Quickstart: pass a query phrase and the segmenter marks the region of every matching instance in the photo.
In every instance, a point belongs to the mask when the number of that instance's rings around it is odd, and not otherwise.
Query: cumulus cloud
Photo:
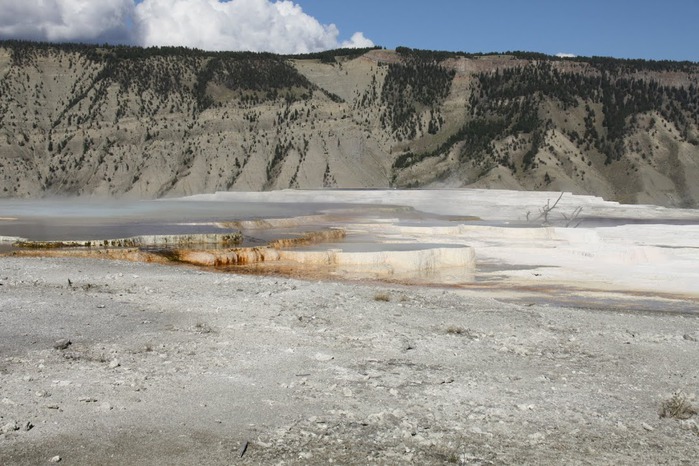
[[[0,0],[0,38],[9,39],[42,40],[54,42],[67,41],[108,42],[122,43],[129,42],[131,35],[129,26],[134,9],[134,0]]]
[[[303,11],[301,6],[290,0],[144,0],[138,4],[133,0],[0,0],[0,38],[13,38],[34,40],[127,43],[148,46],[174,45],[213,50],[235,50],[268,51],[280,53],[304,53],[340,47],[369,47],[375,45],[360,32],[354,33],[349,40],[339,41],[340,32],[334,24],[325,25]]]
[[[561,52],[559,53],[558,53],[554,56],[561,58],[576,58],[577,56],[577,55],[569,53],[565,53]]]
[[[362,32],[355,32],[350,40],[342,42],[342,48],[364,48],[373,47],[375,44],[369,39],[364,36]]]

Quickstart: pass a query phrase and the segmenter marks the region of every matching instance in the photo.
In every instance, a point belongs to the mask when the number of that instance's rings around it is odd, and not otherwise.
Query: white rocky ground
[[[511,303],[444,290],[357,283],[311,282],[276,277],[240,276],[158,265],[79,259],[2,258],[0,322],[1,464],[42,464],[59,455],[65,464],[321,464],[336,463],[423,464],[693,464],[699,452],[699,437],[695,421],[659,418],[660,404],[678,390],[695,393],[699,382],[699,322],[695,316],[624,312],[602,309],[570,309],[525,303]],[[73,343],[63,350],[53,346],[61,338]]]
[[[329,225],[347,229],[349,239],[368,236],[382,243],[425,244],[444,244],[466,246],[474,249],[477,266],[476,283],[469,283],[471,288],[491,285],[530,292],[540,290],[550,297],[554,287],[567,290],[641,294],[651,299],[661,296],[699,298],[699,210],[670,209],[644,205],[622,205],[595,197],[564,194],[545,222],[541,215],[542,207],[555,204],[560,193],[464,189],[449,190],[383,191],[282,191],[267,193],[220,193],[185,198],[190,202],[217,201],[225,205],[255,202],[272,202],[294,204],[327,202],[377,206],[407,206],[423,214],[441,216],[443,222],[437,226],[434,217],[411,217],[409,212],[393,211],[394,218],[369,218],[370,213]],[[457,277],[451,283],[463,284],[463,277]],[[444,283],[444,276],[437,276],[436,283]],[[468,217],[477,217],[480,221],[470,221]]]
[[[299,280],[283,276],[238,275],[187,267],[89,259],[0,257],[0,464],[42,464],[60,458],[61,464],[659,464],[695,464],[699,451],[697,416],[687,407],[681,419],[659,416],[662,405],[676,393],[696,409],[699,384],[699,326],[696,291],[691,284],[696,235],[691,226],[644,225],[626,235],[624,227],[564,229],[550,226],[525,239],[507,238],[507,230],[464,230],[452,240],[475,247],[478,281],[462,286],[412,286],[373,281]],[[537,206],[544,200],[501,196],[502,207],[491,211],[449,191],[436,203],[423,192],[404,197],[415,207],[452,215],[501,216],[500,221],[515,220],[525,202]],[[693,218],[694,212],[624,208],[590,200],[585,209],[605,217]],[[387,223],[385,241],[441,242],[439,230],[417,232],[401,222]],[[366,193],[361,202],[397,204],[392,193]],[[312,198],[313,193],[278,194],[291,202]],[[566,209],[585,200],[571,199]],[[378,226],[365,223],[364,232]]]

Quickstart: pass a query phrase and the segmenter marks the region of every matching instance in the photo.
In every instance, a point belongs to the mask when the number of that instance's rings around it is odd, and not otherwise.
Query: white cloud
[[[340,42],[338,29],[334,24],[324,25],[303,11],[299,5],[290,0],[144,0],[139,3],[129,0],[0,0],[0,38],[11,38],[35,40],[128,43],[146,46],[163,45],[187,46],[209,50],[237,50],[268,51],[280,53],[303,53],[341,47],[369,47],[375,45],[360,32],[354,33],[350,39]]]
[[[226,2],[215,0],[144,0],[136,9],[136,18],[141,35],[141,43],[146,46],[159,45],[179,45],[210,50],[236,50],[269,51],[281,53],[303,53],[345,46],[370,46],[374,44],[360,33],[356,33],[350,40],[342,44],[338,42],[339,31],[335,25],[323,25],[314,18],[304,13],[300,6],[289,0],[273,2],[266,0],[233,0]]]
[[[10,38],[47,41],[128,42],[130,37],[129,22],[134,9],[133,0],[11,0],[0,0],[0,38]]]
[[[557,53],[555,56],[561,58],[576,58],[577,56],[577,55],[569,53],[565,53],[559,52],[561,53]]]
[[[373,47],[375,44],[369,39],[364,36],[362,32],[355,32],[349,41],[345,41],[341,44],[343,48],[362,48]]]

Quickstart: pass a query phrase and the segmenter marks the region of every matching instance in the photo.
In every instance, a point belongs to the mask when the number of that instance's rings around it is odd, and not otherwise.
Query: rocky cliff
[[[181,48],[140,48],[0,42],[0,197],[30,197],[69,195],[150,198],[218,191],[335,187],[490,187],[532,190],[561,190],[598,195],[612,200],[692,207],[699,203],[699,65],[691,63],[634,61],[599,58],[562,59],[536,54],[489,55],[377,49],[333,51],[295,57],[248,53],[213,53]]]

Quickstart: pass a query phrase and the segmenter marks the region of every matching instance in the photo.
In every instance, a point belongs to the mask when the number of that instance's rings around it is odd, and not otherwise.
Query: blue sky
[[[699,61],[699,0],[480,0],[435,0],[428,2],[420,0],[299,0],[303,10],[323,23],[334,22],[342,32],[358,30],[377,44],[392,48],[399,45],[425,49],[479,52],[517,50],[533,51],[551,54],[562,52],[588,56],[594,55],[633,58],[686,60]]]
[[[421,49],[475,52],[530,51],[551,54],[563,53],[631,58],[685,60],[699,61],[699,0],[457,0],[100,0],[0,0],[0,40],[11,38],[60,42],[124,43],[147,46],[160,45],[180,45],[210,50],[245,50],[301,53],[339,47],[381,45],[391,49],[401,45]]]

